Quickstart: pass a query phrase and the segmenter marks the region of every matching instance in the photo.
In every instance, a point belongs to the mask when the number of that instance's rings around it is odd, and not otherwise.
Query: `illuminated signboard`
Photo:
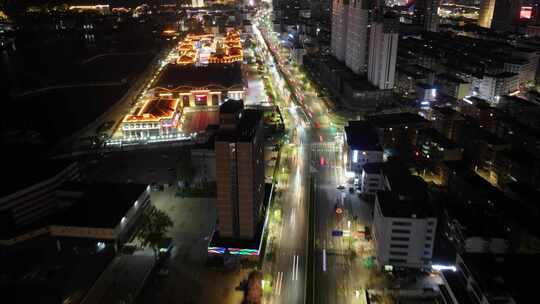
[[[520,12],[520,19],[531,19],[532,17],[532,7],[528,6],[522,6]]]

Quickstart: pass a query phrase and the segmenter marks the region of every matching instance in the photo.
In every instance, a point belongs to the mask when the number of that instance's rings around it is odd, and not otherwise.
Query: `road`
[[[286,129],[291,130],[290,136],[297,152],[293,154],[289,167],[291,173],[283,192],[282,218],[277,235],[276,258],[270,268],[273,279],[271,303],[305,303],[305,292],[313,292],[313,303],[359,303],[362,292],[369,280],[370,271],[364,268],[361,263],[364,257],[371,253],[369,243],[352,236],[354,231],[371,224],[371,205],[361,200],[354,192],[349,194],[348,185],[344,191],[338,190],[337,186],[345,183],[342,155],[343,139],[341,130],[346,120],[336,114],[331,112],[316,90],[300,69],[291,61],[289,51],[281,47],[268,22],[268,15],[263,12],[259,16],[255,33],[265,58],[266,71],[281,101],[280,108],[284,114]],[[314,248],[305,248],[308,230],[309,180],[314,178],[313,207],[315,242]],[[305,267],[306,253],[310,255],[314,262],[312,274],[313,286],[305,286],[301,285],[309,280]],[[332,230],[344,231],[345,237],[332,237]],[[344,212],[337,216],[335,207],[339,200]]]

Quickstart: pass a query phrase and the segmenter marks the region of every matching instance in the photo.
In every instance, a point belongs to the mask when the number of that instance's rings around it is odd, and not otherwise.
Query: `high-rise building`
[[[397,55],[398,37],[398,20],[392,16],[385,16],[382,20],[374,22],[371,26],[369,44],[369,50],[368,71],[367,76],[369,81],[379,89],[392,89],[394,85],[395,72]]]
[[[485,28],[491,28],[491,27],[493,16],[495,5],[496,0],[482,0],[480,7],[479,19],[478,20],[478,25]]]
[[[248,109],[244,110],[242,101],[230,100],[220,105],[220,128],[216,135],[215,146],[217,189],[217,198],[218,228],[220,237],[240,239],[253,239],[256,235],[258,226],[264,215],[262,209],[262,203],[264,196],[264,161],[262,115],[260,111]]]
[[[513,25],[518,21],[521,5],[522,0],[496,0],[494,7],[493,16],[491,24],[491,29],[499,31],[507,31],[511,30]]]
[[[417,23],[422,25],[426,31],[437,32],[438,30],[438,12],[439,0],[417,0],[415,4],[415,19]]]
[[[346,45],[345,60],[346,66],[350,68],[356,74],[364,73],[366,68],[367,38],[368,14],[368,0],[350,0],[348,11],[346,37]]]
[[[348,31],[347,29],[348,21],[347,23],[348,16],[349,0],[334,0],[332,8],[332,15],[331,38],[331,51],[334,56],[340,61],[345,61],[346,52],[347,48],[347,35]]]

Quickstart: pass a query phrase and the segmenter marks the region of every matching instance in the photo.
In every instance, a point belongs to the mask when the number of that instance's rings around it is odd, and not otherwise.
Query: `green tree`
[[[168,230],[172,227],[173,223],[170,217],[163,211],[158,209],[154,206],[150,205],[143,213],[141,220],[141,225],[137,235],[143,246],[152,248],[154,252],[155,259],[157,260],[158,256],[159,247],[166,239],[166,235]]]

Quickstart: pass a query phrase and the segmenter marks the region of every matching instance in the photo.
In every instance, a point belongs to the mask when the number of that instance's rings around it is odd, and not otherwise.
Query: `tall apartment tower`
[[[398,39],[398,22],[396,18],[389,16],[385,16],[381,21],[377,21],[372,24],[370,29],[368,70],[367,77],[370,82],[379,89],[392,89],[394,86],[395,70],[396,66]]]
[[[426,31],[437,32],[438,30],[438,14],[439,0],[417,0],[415,6],[415,22],[422,25]]]
[[[218,228],[220,237],[240,239],[253,239],[257,231],[258,224],[263,217],[262,202],[264,195],[264,165],[262,113],[257,110],[243,109],[243,101],[230,100],[220,105],[220,128],[216,136],[215,145],[216,163]]]
[[[348,9],[346,43],[345,63],[355,74],[365,73],[366,67],[367,39],[368,13],[368,0],[350,0]]]
[[[516,22],[518,20],[521,6],[521,0],[496,0],[494,7],[492,20],[491,25],[491,29],[499,31],[509,31]]]
[[[333,0],[332,9],[332,15],[331,38],[331,51],[334,56],[340,61],[345,61],[347,46],[347,35],[348,31],[347,27],[348,23],[348,16],[349,0]]]
[[[495,5],[496,0],[482,0],[481,2],[479,15],[478,24],[480,26],[486,28],[491,28],[491,27],[493,16]]]

